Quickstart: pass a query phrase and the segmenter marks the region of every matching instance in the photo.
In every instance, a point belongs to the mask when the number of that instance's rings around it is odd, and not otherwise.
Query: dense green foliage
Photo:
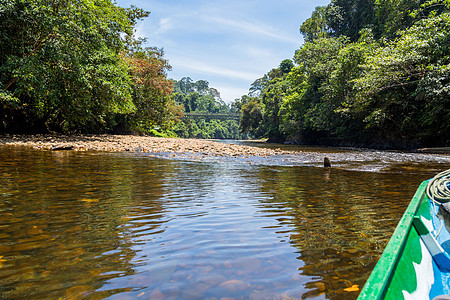
[[[239,129],[239,122],[236,120],[221,120],[213,119],[209,120],[201,119],[198,120],[194,119],[184,119],[176,126],[174,130],[178,137],[187,138],[214,139],[244,139],[248,137],[246,135],[241,133]]]
[[[190,77],[185,77],[174,83],[174,90],[172,97],[176,103],[183,106],[185,113],[203,114],[210,118],[185,118],[175,126],[174,130],[179,137],[188,138],[223,139],[237,139],[246,138],[247,134],[242,134],[239,129],[239,122],[236,120],[221,120],[214,117],[236,111],[234,107],[230,107],[220,98],[220,94],[216,89],[209,87],[209,83],[204,80],[199,80],[195,82]]]
[[[149,12],[133,7],[125,9],[117,6],[111,0],[63,0],[59,1],[39,0],[5,0],[0,3],[0,132],[66,132],[147,131],[156,127],[171,127],[175,121],[176,109],[170,99],[171,84],[166,77],[166,72],[170,68],[158,49],[143,49],[141,40],[133,39],[133,31],[137,21],[147,16]]]
[[[195,82],[189,77],[185,77],[174,83],[174,91],[172,97],[179,104],[184,105],[184,111],[188,113],[193,112],[229,113],[229,106],[220,98],[220,94],[216,89],[209,87],[209,83],[204,80],[199,80]]]
[[[317,8],[299,28],[306,41],[296,52],[293,60],[283,60],[280,65],[252,83],[248,94],[229,105],[223,102],[218,91],[203,80],[195,82],[188,77],[176,82],[166,79],[170,67],[160,49],[143,47],[145,40],[135,39],[133,34],[136,23],[150,13],[134,7],[121,9],[111,0],[5,0],[0,3],[0,133],[83,132],[154,133],[158,130],[183,137],[218,138],[267,137],[272,142],[284,142],[393,147],[449,146],[450,140],[450,0],[332,0],[329,5]],[[184,118],[180,123],[183,113],[224,114],[237,111],[242,113],[240,125],[234,120]]]
[[[448,146],[450,142],[450,2],[438,0],[421,3],[405,0],[395,2],[376,0],[333,0],[328,6],[316,8],[310,19],[304,22],[300,29],[306,41],[295,53],[293,66],[286,61],[253,84],[249,96],[256,96],[242,105],[241,131],[250,132],[260,137],[268,137],[269,141],[342,145],[362,145],[375,147],[404,148],[423,146]]]

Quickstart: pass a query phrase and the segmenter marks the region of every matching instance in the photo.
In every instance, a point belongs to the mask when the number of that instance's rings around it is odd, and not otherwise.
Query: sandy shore
[[[69,136],[57,135],[17,135],[15,136],[6,136],[0,137],[0,145],[9,145],[28,146],[37,149],[60,151],[64,150],[81,151],[86,151],[90,150],[99,151],[125,151],[155,153],[187,153],[200,154],[210,156],[267,156],[291,153],[278,149],[269,149],[233,144],[228,144],[207,140],[172,138],[161,138],[142,136],[120,135],[73,135]]]

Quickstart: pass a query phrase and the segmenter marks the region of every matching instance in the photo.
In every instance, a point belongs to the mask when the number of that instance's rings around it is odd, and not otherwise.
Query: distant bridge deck
[[[197,119],[210,120],[214,119],[225,120],[240,120],[242,114],[238,113],[184,113],[183,119]]]

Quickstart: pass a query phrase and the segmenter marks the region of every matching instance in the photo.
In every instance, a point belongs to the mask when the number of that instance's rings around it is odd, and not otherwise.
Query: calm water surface
[[[15,299],[219,299],[226,297],[237,299],[355,299],[382,252],[403,212],[419,184],[442,170],[450,168],[450,156],[339,150],[298,148],[298,155],[261,159],[249,158],[188,161],[183,157],[164,159],[141,154],[61,151],[37,151],[26,148],[0,146],[0,298]],[[330,172],[318,167],[325,153],[332,158],[333,168]]]

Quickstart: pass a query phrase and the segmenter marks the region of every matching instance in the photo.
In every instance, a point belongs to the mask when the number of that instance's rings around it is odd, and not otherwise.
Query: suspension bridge
[[[219,120],[240,120],[242,114],[238,113],[184,113],[183,119],[208,120],[218,119]]]

